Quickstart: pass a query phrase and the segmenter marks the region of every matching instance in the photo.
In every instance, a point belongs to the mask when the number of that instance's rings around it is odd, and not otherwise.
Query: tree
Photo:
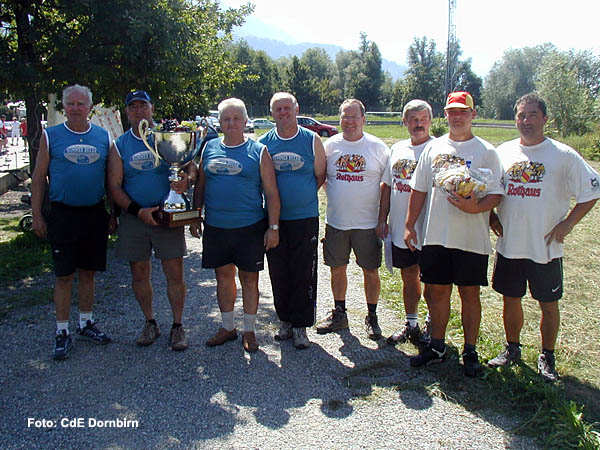
[[[493,66],[485,80],[482,96],[486,115],[499,119],[512,119],[514,115],[513,107],[516,100],[521,96],[534,90],[537,70],[545,56],[557,50],[550,42],[542,45],[520,49],[510,49],[505,52],[501,61],[496,62]]]
[[[30,140],[30,159],[34,165],[41,134],[40,125],[42,104],[49,94],[58,92],[66,85],[76,83],[88,85],[94,93],[94,101],[123,106],[124,95],[132,89],[141,88],[151,92],[159,115],[188,117],[195,112],[206,110],[224,84],[232,83],[239,75],[239,69],[225,58],[224,45],[231,40],[231,27],[241,24],[245,15],[252,11],[250,6],[221,11],[217,0],[149,0],[142,2],[135,0],[56,0],[43,2],[32,0],[11,0],[0,3],[0,57],[7,62],[0,78],[0,89],[9,90],[15,97],[25,98]]]
[[[230,47],[231,60],[234,64],[238,64],[242,69],[240,77],[235,83],[232,89],[224,89],[225,96],[233,96],[241,99],[245,102],[251,116],[258,114],[263,115],[268,109],[270,98],[272,94],[280,83],[280,79],[278,70],[273,60],[263,51],[258,51],[251,49],[245,40],[241,40]]]
[[[435,41],[425,38],[414,38],[413,44],[409,47],[407,55],[407,60],[409,67],[406,73],[406,81],[405,88],[408,99],[419,98],[429,102],[435,111],[440,111],[444,104],[445,86],[445,57],[441,53],[437,51]]]
[[[588,128],[588,122],[594,118],[594,100],[588,87],[581,82],[585,77],[580,77],[577,68],[573,63],[572,55],[565,53],[554,52],[545,57],[539,69],[536,89],[546,102],[548,111],[549,125],[557,130],[564,136],[572,134],[584,134]]]

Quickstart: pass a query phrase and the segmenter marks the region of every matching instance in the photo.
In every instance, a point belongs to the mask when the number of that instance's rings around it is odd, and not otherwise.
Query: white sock
[[[414,313],[416,314],[406,314],[406,319],[409,323],[410,326],[413,327],[417,326],[418,320],[418,313]]]
[[[250,314],[244,313],[244,332],[255,332],[255,330],[256,314]]]
[[[65,330],[68,336],[69,334],[69,321],[56,321],[57,327],[56,335],[57,334],[61,334],[62,330]]]
[[[222,320],[222,327],[228,331],[232,331],[235,328],[234,323],[234,311],[229,311],[231,312],[221,312]]]
[[[82,330],[86,325],[88,320],[92,323],[92,312],[80,312],[79,317],[79,325]]]

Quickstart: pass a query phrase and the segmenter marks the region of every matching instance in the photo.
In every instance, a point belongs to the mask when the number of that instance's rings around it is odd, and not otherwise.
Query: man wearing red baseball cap
[[[472,121],[476,115],[473,98],[468,92],[453,92],[448,95],[444,113],[449,125],[449,133],[431,142],[421,156],[410,183],[412,189],[406,223],[405,242],[411,250],[417,241],[422,243],[421,260],[421,281],[425,283],[430,293],[431,341],[418,355],[411,357],[410,365],[416,367],[444,361],[446,355],[445,334],[450,312],[450,297],[454,285],[458,286],[462,307],[461,312],[465,343],[462,355],[464,372],[466,376],[476,376],[481,369],[475,348],[481,319],[480,286],[488,285],[487,276],[488,257],[492,250],[489,234],[489,211],[500,202],[504,191],[501,184],[502,168],[498,155],[491,144],[473,135],[471,129]],[[487,195],[479,200],[473,193],[462,196],[455,193],[447,195],[441,187],[434,184],[435,175],[448,166],[467,167],[473,169],[489,169],[492,179],[487,185]],[[418,236],[415,227],[418,216],[425,207],[422,236]]]

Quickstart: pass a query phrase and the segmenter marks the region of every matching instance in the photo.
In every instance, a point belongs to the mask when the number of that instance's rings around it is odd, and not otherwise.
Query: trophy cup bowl
[[[161,160],[168,164],[170,172],[169,182],[180,181],[179,171],[192,161],[198,153],[207,131],[206,127],[197,131],[162,131],[150,129],[148,121],[144,119],[139,122],[138,130],[142,141],[154,156],[155,160],[155,167],[159,165]],[[171,188],[168,195],[163,199],[155,216],[155,220],[164,226],[171,227],[183,226],[200,220],[200,210],[191,208],[190,203],[185,194],[179,194]],[[153,145],[148,141],[149,136],[153,137]]]

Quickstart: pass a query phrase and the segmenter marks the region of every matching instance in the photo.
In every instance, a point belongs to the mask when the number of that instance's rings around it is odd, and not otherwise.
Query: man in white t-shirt
[[[417,243],[417,250],[411,251],[404,241],[404,235],[409,196],[411,191],[409,183],[421,154],[429,142],[433,140],[429,133],[432,117],[431,105],[422,100],[414,99],[405,105],[403,111],[403,122],[409,132],[410,138],[395,143],[391,148],[390,162],[387,166],[383,181],[377,234],[381,239],[390,234],[392,242],[392,266],[400,269],[403,285],[403,299],[406,316],[405,325],[386,339],[389,344],[412,342],[417,345],[421,337],[426,338],[429,334],[427,330],[429,322],[427,321],[424,331],[420,329],[418,322],[418,305],[421,295],[420,272],[418,262],[421,244]],[[423,213],[418,217],[416,229],[422,229]],[[416,237],[421,238],[422,233],[418,232]],[[424,298],[428,301],[428,290]],[[386,222],[389,214],[389,227]]]
[[[545,101],[536,94],[527,94],[516,101],[515,108],[515,121],[521,137],[503,144],[497,149],[504,169],[505,196],[498,207],[498,217],[492,216],[491,227],[498,236],[496,260],[492,288],[503,295],[503,317],[507,341],[505,350],[487,363],[491,367],[501,367],[520,360],[521,355],[520,334],[524,320],[521,302],[528,283],[531,296],[539,303],[541,310],[541,324],[542,352],[538,359],[538,371],[545,381],[552,382],[558,379],[555,364],[554,352],[560,319],[558,300],[562,297],[563,289],[562,255],[564,239],[578,222],[590,211],[600,196],[600,177],[574,149],[544,136],[544,126],[547,120]],[[569,212],[571,199],[575,199],[576,204]]]
[[[376,233],[382,176],[389,162],[389,150],[386,144],[376,137],[362,131],[366,122],[364,105],[359,100],[350,99],[344,101],[340,107],[340,122],[342,133],[332,137],[324,143],[327,166],[326,183],[327,205],[326,228],[323,251],[325,264],[329,266],[331,271],[331,284],[335,307],[325,321],[317,327],[317,333],[322,334],[348,328],[348,320],[345,305],[345,299],[347,287],[347,276],[346,271],[352,249],[363,272],[365,293],[368,311],[365,321],[365,329],[370,339],[381,339],[381,329],[378,324],[376,309],[380,292],[380,282],[378,270],[381,263],[381,250],[382,244]]]
[[[491,245],[489,231],[489,211],[499,203],[504,191],[501,184],[502,168],[497,154],[492,145],[472,134],[471,125],[476,113],[472,96],[466,92],[453,92],[448,95],[444,113],[449,125],[449,133],[431,142],[422,153],[410,183],[412,189],[406,223],[405,242],[412,251],[419,241],[422,245],[420,262],[421,278],[429,290],[429,311],[431,315],[431,341],[420,354],[410,358],[411,366],[416,367],[444,361],[446,355],[445,334],[450,312],[450,297],[454,285],[458,286],[462,306],[461,315],[465,341],[462,357],[465,376],[476,376],[481,370],[476,349],[481,317],[480,286],[487,285],[487,268]],[[470,189],[461,195],[456,192],[448,194],[434,181],[436,174],[446,174],[449,167],[485,170],[489,175],[484,198],[480,198]],[[425,207],[422,237],[418,237],[417,218]]]

